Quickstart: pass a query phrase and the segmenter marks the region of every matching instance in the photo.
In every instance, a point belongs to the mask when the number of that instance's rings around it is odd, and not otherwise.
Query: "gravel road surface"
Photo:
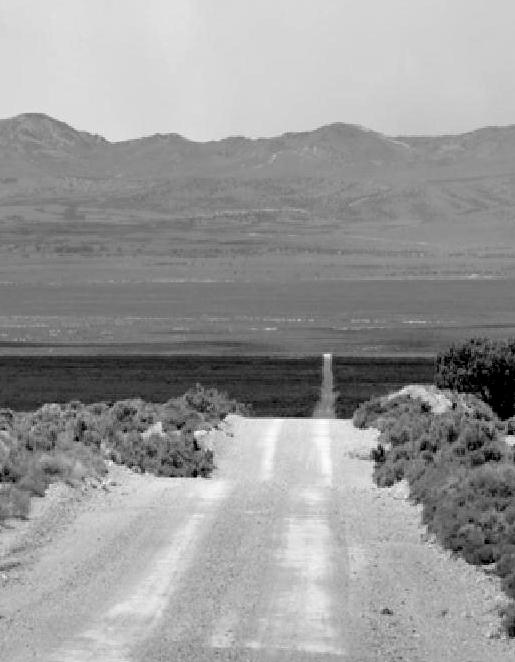
[[[214,438],[218,467],[212,479],[161,479],[116,469],[111,483],[71,503],[69,495],[58,499],[59,518],[31,538],[31,523],[20,533],[18,545],[3,560],[5,571],[0,574],[0,659],[4,662],[45,662],[270,661],[310,661],[502,662],[515,659],[514,644],[486,636],[494,621],[498,587],[494,578],[451,558],[437,546],[422,540],[418,510],[393,490],[379,490],[371,482],[371,464],[366,458],[375,433],[355,430],[350,421],[325,419],[233,419],[233,435]]]

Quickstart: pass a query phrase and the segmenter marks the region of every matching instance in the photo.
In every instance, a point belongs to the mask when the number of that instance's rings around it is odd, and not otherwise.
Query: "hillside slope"
[[[515,126],[485,128],[458,136],[420,137],[390,137],[353,125],[338,123],[307,132],[257,139],[234,137],[199,144],[175,134],[158,135],[116,143],[73,128],[48,116],[32,113],[0,121],[0,226],[6,240],[0,252],[13,256],[35,259],[51,256],[56,260],[141,258],[175,260],[167,277],[241,279],[273,277],[297,278],[299,263],[304,262],[306,278],[391,277],[502,277],[514,275],[515,177]]]

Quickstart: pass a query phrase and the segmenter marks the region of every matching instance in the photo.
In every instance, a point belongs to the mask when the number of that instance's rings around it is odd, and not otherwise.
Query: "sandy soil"
[[[496,578],[451,557],[424,536],[419,510],[406,500],[403,485],[383,491],[373,486],[368,455],[375,433],[354,429],[349,421],[322,419],[233,419],[229,422],[233,433],[216,432],[211,440],[217,451],[218,467],[212,480],[166,479],[136,475],[114,466],[106,483],[79,491],[56,486],[45,499],[36,501],[33,519],[1,534],[0,587],[0,636],[2,660],[54,662],[191,660],[320,660],[477,662],[514,660],[515,644],[496,638],[496,607],[502,599]]]

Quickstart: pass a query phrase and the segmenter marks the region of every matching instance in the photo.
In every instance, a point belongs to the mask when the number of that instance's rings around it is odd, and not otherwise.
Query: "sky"
[[[27,112],[44,112],[83,130],[98,133],[113,141],[159,133],[177,133],[201,142],[231,135],[270,136],[289,131],[309,130],[332,122],[355,123],[391,135],[459,133],[487,125],[515,124],[515,2],[511,0],[0,0],[0,118]]]

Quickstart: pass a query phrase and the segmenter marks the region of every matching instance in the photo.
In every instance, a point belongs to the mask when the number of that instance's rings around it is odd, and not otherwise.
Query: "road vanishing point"
[[[416,514],[406,530],[398,531],[398,523],[409,518],[409,503],[383,499],[371,479],[371,464],[366,459],[376,433],[354,429],[351,421],[321,416],[332,409],[331,358],[325,358],[325,389],[315,419],[232,418],[232,435],[220,435],[216,442],[217,467],[211,479],[170,479],[126,473],[126,480],[87,502],[41,548],[23,577],[21,588],[13,584],[0,591],[1,662],[197,662],[210,661],[349,662],[485,660],[484,653],[458,630],[463,618],[465,580],[420,539]]]

